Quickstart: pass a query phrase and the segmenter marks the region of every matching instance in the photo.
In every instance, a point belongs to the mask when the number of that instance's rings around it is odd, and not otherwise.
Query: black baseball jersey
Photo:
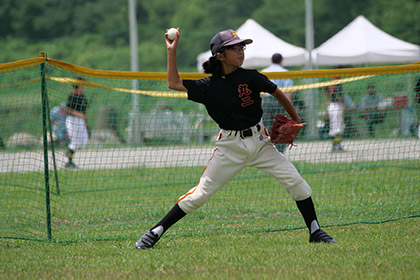
[[[183,80],[183,85],[188,89],[188,99],[200,103],[204,104],[211,118],[218,124],[220,128],[227,130],[242,130],[255,125],[261,120],[262,116],[261,100],[260,93],[263,92],[273,93],[278,87],[265,76],[256,70],[251,70],[239,68],[227,76],[213,76],[198,80]]]
[[[87,107],[88,107],[88,103],[87,99],[83,93],[83,92],[76,90],[74,90],[68,97],[66,104],[66,107],[71,109],[82,113],[86,113]]]

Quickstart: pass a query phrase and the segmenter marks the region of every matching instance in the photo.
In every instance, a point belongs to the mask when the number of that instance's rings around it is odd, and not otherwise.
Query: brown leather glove
[[[276,114],[274,122],[271,130],[270,137],[272,142],[276,144],[280,143],[285,144],[289,144],[293,146],[293,142],[297,136],[300,130],[306,123],[302,123],[298,124],[293,120],[286,116],[280,114]]]

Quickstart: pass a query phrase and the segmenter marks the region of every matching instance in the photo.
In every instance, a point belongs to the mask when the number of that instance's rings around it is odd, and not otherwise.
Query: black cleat
[[[319,229],[314,232],[315,233],[310,234],[309,238],[309,242],[313,242],[320,243],[318,242],[329,243],[336,243],[336,242],[332,237],[322,230],[320,229]]]
[[[149,230],[137,241],[135,245],[135,249],[146,249],[151,248],[156,244],[160,237],[156,234],[153,232]]]
[[[72,162],[68,162],[65,164],[65,168],[68,169],[75,169],[78,167]]]

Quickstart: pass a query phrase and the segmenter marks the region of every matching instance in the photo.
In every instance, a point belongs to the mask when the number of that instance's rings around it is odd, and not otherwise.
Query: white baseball
[[[168,39],[173,40],[175,39],[177,32],[178,32],[176,28],[170,28],[167,33],[167,35]]]

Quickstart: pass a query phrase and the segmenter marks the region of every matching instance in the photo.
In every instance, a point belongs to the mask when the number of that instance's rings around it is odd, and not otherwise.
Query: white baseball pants
[[[82,148],[88,144],[89,140],[88,132],[86,126],[84,119],[76,116],[68,115],[66,119],[66,123],[65,123],[70,143],[68,148],[74,151],[75,151]]]
[[[184,195],[179,198],[178,205],[184,212],[188,214],[193,212],[202,206],[223,186],[235,176],[238,172],[247,167],[254,167],[263,170],[278,180],[291,195],[295,201],[303,200],[311,196],[312,191],[308,184],[301,176],[296,169],[284,155],[278,151],[270,141],[269,136],[260,122],[260,130],[255,126],[251,128],[253,132],[252,136],[242,138],[240,134],[234,131],[221,130],[212,156],[197,186],[191,189]]]

